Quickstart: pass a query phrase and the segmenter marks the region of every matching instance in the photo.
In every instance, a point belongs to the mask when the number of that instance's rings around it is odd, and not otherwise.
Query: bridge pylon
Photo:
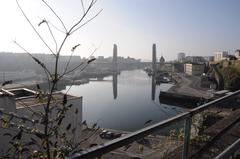
[[[153,44],[152,49],[152,70],[154,74],[156,71],[156,44]]]
[[[113,72],[117,72],[118,71],[117,64],[117,46],[118,45],[114,44],[113,49]]]

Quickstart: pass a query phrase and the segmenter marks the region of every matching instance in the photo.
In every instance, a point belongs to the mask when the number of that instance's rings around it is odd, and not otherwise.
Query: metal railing
[[[230,146],[215,158],[216,159],[230,159],[228,158],[234,159],[236,154],[236,152],[240,151],[240,139],[239,139],[236,141]]]
[[[69,157],[69,159],[89,159],[100,156],[107,153],[126,145],[143,138],[156,131],[164,128],[179,121],[184,120],[185,120],[184,131],[184,142],[182,155],[182,159],[187,159],[188,157],[189,146],[191,133],[191,126],[192,116],[203,111],[211,106],[236,95],[240,94],[240,90],[233,92],[233,93],[217,99],[190,110],[186,112],[180,114],[173,117],[160,122],[147,127],[121,137],[110,141],[98,146],[93,147],[79,153],[74,154],[74,155]]]

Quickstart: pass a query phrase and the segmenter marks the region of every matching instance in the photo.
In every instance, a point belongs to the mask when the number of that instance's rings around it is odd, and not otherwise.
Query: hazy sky
[[[151,59],[151,48],[153,43],[157,43],[157,54],[159,58],[162,54],[167,60],[176,59],[177,52],[184,52],[188,55],[212,55],[214,51],[225,50],[231,53],[236,49],[240,49],[240,0],[98,0],[97,4],[91,12],[90,17],[101,9],[104,11],[94,20],[71,37],[64,49],[64,54],[69,54],[72,45],[80,43],[81,47],[77,50],[76,55],[84,56],[88,56],[95,47],[100,47],[94,56],[111,56],[114,42],[118,45],[118,56],[128,56],[145,59]],[[0,32],[0,51],[23,52],[11,41],[16,40],[28,50],[37,53],[43,52],[48,54],[47,50],[34,33],[22,15],[16,4],[15,0],[2,0],[0,3],[0,17],[1,21]],[[40,0],[18,0],[30,19],[54,50],[54,44],[45,24],[38,27],[38,23],[44,18],[61,28],[60,24],[43,4]],[[46,0],[62,18],[69,27],[81,17],[82,13],[81,0]],[[53,32],[59,41],[63,38],[63,34],[55,30]],[[86,6],[90,0],[85,0]]]

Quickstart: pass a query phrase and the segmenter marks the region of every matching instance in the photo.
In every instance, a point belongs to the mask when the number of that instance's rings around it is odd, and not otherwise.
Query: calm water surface
[[[132,71],[123,71],[120,75],[110,76],[106,78],[102,81],[91,81],[90,83],[82,85],[75,85],[70,89],[69,94],[83,97],[83,120],[86,120],[88,124],[98,123],[99,127],[114,129],[130,131],[134,131],[144,127],[163,120],[173,116],[184,111],[183,109],[177,107],[164,104],[161,104],[158,97],[160,91],[165,91],[171,87],[171,84],[162,84],[155,87],[153,79],[147,76],[145,72],[141,70],[136,70]],[[144,123],[149,120],[152,121],[147,124]],[[68,87],[64,91],[68,90],[69,86]]]

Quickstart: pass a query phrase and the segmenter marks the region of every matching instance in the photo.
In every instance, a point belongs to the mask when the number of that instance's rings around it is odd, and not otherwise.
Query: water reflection
[[[117,99],[117,91],[118,77],[118,73],[113,73],[112,78],[113,91],[113,95],[114,99]],[[152,80],[151,87],[152,85],[151,90],[151,98],[153,102],[155,100],[156,92],[156,82],[155,75],[154,73],[151,77]]]
[[[152,87],[151,91],[152,89],[151,94],[151,98],[153,102],[155,100],[156,88],[155,74],[153,74],[152,77],[152,82],[151,87],[152,85],[151,89]]]
[[[144,71],[140,70],[136,70],[132,71],[124,71],[119,75],[114,74],[110,76],[105,78],[101,81],[90,81],[90,83],[83,85],[75,85],[70,89],[69,93],[76,96],[83,96],[83,120],[87,120],[86,121],[91,124],[96,123],[104,128],[116,129],[130,131],[134,131],[149,125],[163,120],[173,116],[181,112],[182,109],[172,106],[164,104],[160,104],[158,95],[159,96],[159,91],[168,89],[172,86],[170,84],[166,84],[156,85],[154,78],[150,78]],[[150,120],[152,121],[145,124],[145,123]],[[69,87],[67,85],[66,91]]]
[[[116,73],[115,72],[112,76],[113,90],[113,96],[115,100],[117,97],[117,81],[118,83],[117,78],[118,74]]]

